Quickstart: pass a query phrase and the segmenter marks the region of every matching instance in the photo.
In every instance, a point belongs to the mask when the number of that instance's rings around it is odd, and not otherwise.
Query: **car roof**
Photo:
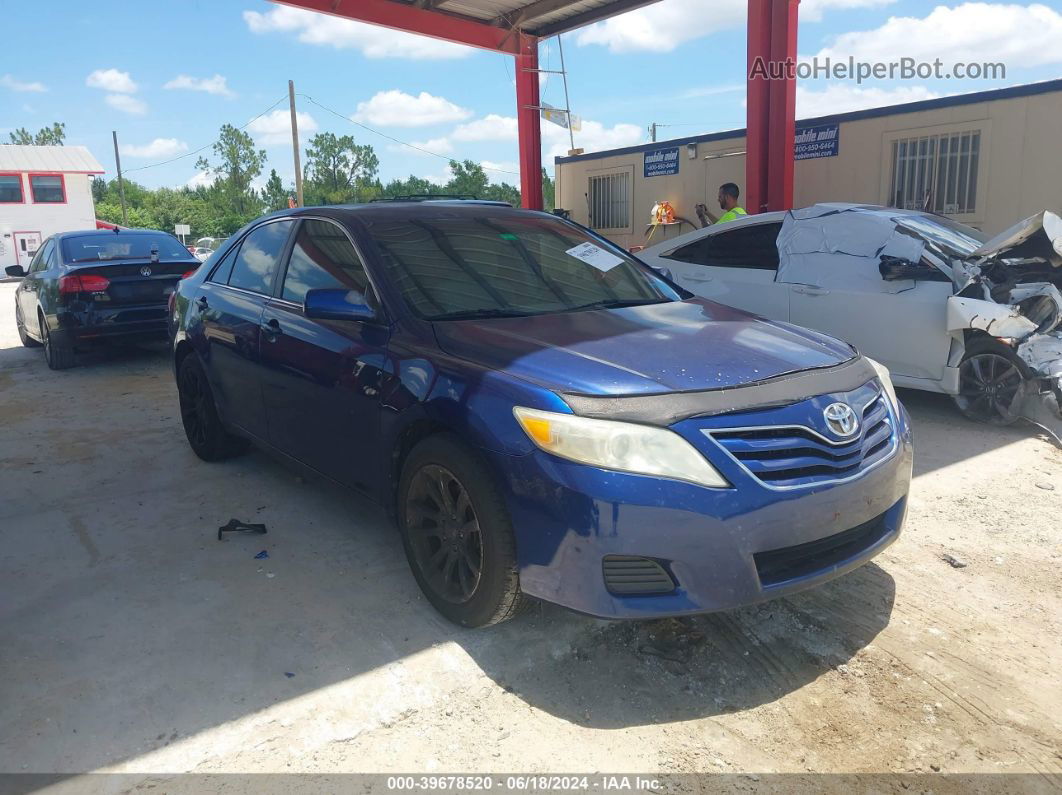
[[[119,236],[153,234],[173,235],[165,231],[152,229],[138,229],[122,228],[117,230],[111,229],[95,229],[77,230],[62,232],[55,235],[56,239],[62,239],[75,236],[79,237],[86,236],[111,237]]]

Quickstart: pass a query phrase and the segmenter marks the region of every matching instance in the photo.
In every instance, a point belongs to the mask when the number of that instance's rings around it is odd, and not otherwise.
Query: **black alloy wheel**
[[[50,331],[46,320],[41,314],[39,323],[47,366],[53,370],[61,370],[73,367],[75,363],[74,352],[72,348],[66,345],[56,342]]]
[[[1019,418],[1017,408],[1024,377],[1016,361],[998,352],[973,352],[964,359],[959,368],[959,392],[954,399],[957,406],[966,417],[979,422],[996,425],[1009,425]]]
[[[217,412],[212,391],[206,374],[197,356],[193,353],[186,356],[181,362],[178,372],[178,396],[182,422],[189,443],[196,455],[207,461],[217,461],[238,454],[246,448],[246,442],[230,434],[223,425]]]
[[[406,528],[419,568],[435,593],[447,601],[457,604],[467,603],[472,597],[481,579],[483,561],[483,547],[480,526],[468,492],[452,472],[437,463],[420,468],[413,477],[407,493]]]
[[[518,614],[529,602],[520,589],[514,534],[508,508],[495,477],[479,454],[455,435],[444,433],[425,438],[410,451],[403,463],[397,496],[398,523],[408,561],[417,583],[429,601],[444,617],[464,627],[480,627],[504,621]]]

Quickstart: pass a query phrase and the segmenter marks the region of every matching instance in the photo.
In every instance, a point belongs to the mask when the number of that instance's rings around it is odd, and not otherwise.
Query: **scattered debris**
[[[1048,483],[1036,483],[1035,486],[1040,489],[1044,490],[1051,491],[1055,490],[1055,485]]]
[[[958,569],[966,567],[968,565],[965,561],[950,554],[945,553],[940,556],[940,558],[954,568]]]
[[[271,572],[267,572],[266,576],[268,577],[266,578],[273,578],[275,577],[275,573]]]
[[[284,672],[285,677],[289,678],[294,678],[295,676],[296,675],[292,672]]]
[[[236,532],[248,534],[257,534],[259,535],[268,533],[265,524],[253,524],[242,522],[234,518],[225,525],[218,528],[218,540],[221,541],[223,533],[231,533]]]
[[[269,554],[268,551],[263,549],[263,550],[256,554],[253,558],[260,560],[269,558]]]

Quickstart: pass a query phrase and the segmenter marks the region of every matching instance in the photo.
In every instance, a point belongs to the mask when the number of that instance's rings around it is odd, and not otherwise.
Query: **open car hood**
[[[1062,218],[1050,211],[1044,210],[1019,222],[988,241],[970,255],[968,259],[976,261],[990,258],[1005,259],[1041,259],[1057,267],[1062,266]]]

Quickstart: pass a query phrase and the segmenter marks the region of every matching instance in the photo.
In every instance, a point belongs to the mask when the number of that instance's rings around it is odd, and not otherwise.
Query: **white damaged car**
[[[795,210],[747,216],[736,221],[700,229],[646,249],[637,255],[651,266],[667,271],[678,284],[701,296],[767,317],[819,330],[845,340],[891,369],[895,385],[949,394],[967,418],[1004,425],[1023,417],[1042,426],[1062,441],[1062,218],[1049,211],[1038,213],[988,241],[978,230],[934,214],[867,205],[820,204]]]

